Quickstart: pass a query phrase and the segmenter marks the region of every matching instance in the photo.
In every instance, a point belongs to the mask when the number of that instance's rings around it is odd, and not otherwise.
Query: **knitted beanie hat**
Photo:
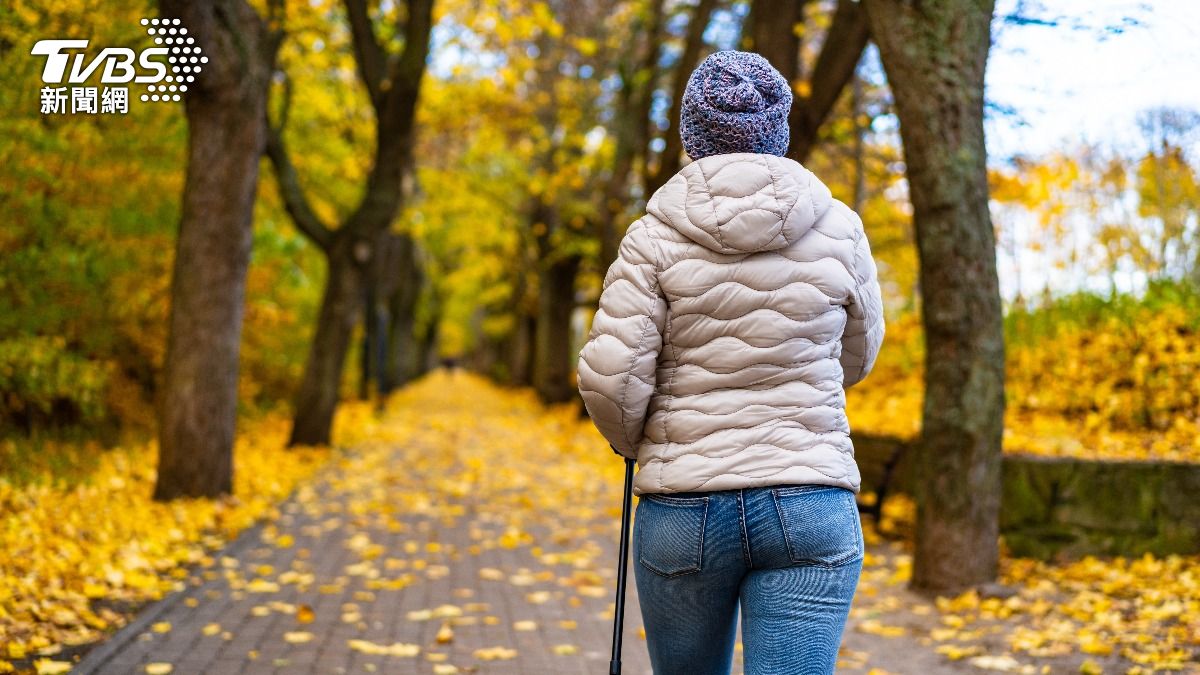
[[[685,152],[694,160],[711,155],[743,152],[785,155],[789,144],[788,118],[793,99],[789,83],[765,58],[756,53],[728,50],[712,53],[693,71],[687,83],[681,107],[680,132]]]

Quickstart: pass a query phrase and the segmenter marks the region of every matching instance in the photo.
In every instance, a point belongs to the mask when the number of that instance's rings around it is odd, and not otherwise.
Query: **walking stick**
[[[621,654],[623,630],[623,622],[628,564],[629,538],[632,494],[632,484],[634,473],[635,459],[625,457],[626,469],[624,489],[618,574],[618,585],[616,597],[612,655],[610,663],[609,675],[621,675]]]

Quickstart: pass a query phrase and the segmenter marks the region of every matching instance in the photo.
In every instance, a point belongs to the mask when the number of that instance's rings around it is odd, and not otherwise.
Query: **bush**
[[[0,340],[0,422],[30,431],[36,427],[59,427],[99,422],[107,416],[104,394],[112,369],[111,363],[89,360],[69,350],[63,337],[45,337],[35,336]]]

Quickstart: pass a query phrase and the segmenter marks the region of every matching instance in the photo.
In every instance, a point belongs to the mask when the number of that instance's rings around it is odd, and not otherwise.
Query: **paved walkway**
[[[295,500],[284,507],[276,528],[259,528],[245,535],[209,569],[191,576],[188,589],[148,609],[133,623],[83,661],[75,672],[125,674],[145,671],[146,663],[171,663],[178,674],[424,672],[472,672],[473,665],[485,673],[607,673],[611,635],[613,583],[607,577],[580,593],[559,583],[570,576],[540,574],[528,547],[490,547],[472,555],[472,530],[488,528],[495,519],[475,504],[456,525],[447,527],[434,517],[415,515],[388,522],[365,515],[353,516],[352,504],[327,483],[314,490],[315,499],[343,504],[314,515]],[[631,582],[626,622],[624,673],[650,673],[634,589]],[[494,656],[515,648],[515,657],[485,661],[475,656],[476,650],[498,647]],[[453,638],[439,643],[439,631],[452,631]],[[279,537],[290,537],[291,546],[279,547]]]
[[[246,532],[228,549],[191,573],[185,589],[146,609],[135,621],[88,655],[73,672],[124,675],[143,672],[222,675],[265,673],[604,673],[608,670],[620,507],[621,463],[578,432],[567,415],[539,415],[530,400],[481,388],[477,382],[440,375],[395,399],[378,432],[379,443],[352,449],[321,481],[298,492],[272,522]],[[858,612],[847,632],[839,672],[863,672],[880,665],[891,672],[954,673],[945,660],[911,640],[889,640],[858,628],[870,615]],[[650,673],[631,567],[626,622],[624,674]],[[740,642],[733,672],[741,673]]]

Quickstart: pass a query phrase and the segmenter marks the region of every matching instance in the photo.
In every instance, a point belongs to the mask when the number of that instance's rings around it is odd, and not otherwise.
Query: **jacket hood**
[[[803,165],[789,158],[757,153],[731,153],[706,156],[688,164],[652,195],[647,205],[649,213],[697,243],[719,253],[746,253],[775,250],[789,245],[808,231],[832,205],[830,189]]]

